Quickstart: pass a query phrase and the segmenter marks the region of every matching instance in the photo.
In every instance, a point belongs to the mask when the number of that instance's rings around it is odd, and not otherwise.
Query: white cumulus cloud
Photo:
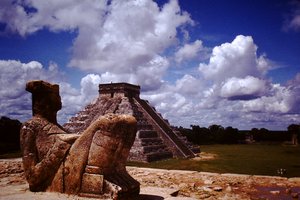
[[[70,67],[75,67],[88,72],[98,73],[106,79],[116,78],[112,81],[117,81],[122,76],[123,81],[137,83],[142,85],[147,89],[153,89],[161,86],[161,79],[168,67],[168,60],[162,55],[165,50],[170,47],[177,44],[178,40],[178,30],[185,31],[183,26],[189,24],[194,24],[188,13],[181,10],[177,0],[171,0],[160,7],[152,0],[137,0],[120,1],[88,0],[84,1],[76,0],[69,0],[65,1],[55,0],[50,2],[37,0],[19,0],[15,1],[9,0],[0,1],[0,22],[6,23],[6,30],[15,32],[23,36],[26,36],[44,28],[54,32],[63,31],[76,31],[77,35],[71,48],[71,58],[69,64]],[[196,41],[194,45],[199,46],[199,41]],[[181,57],[189,57],[186,53]]]
[[[194,59],[203,60],[203,55],[207,58],[207,49],[199,38],[189,43],[190,37],[186,26],[195,24],[189,14],[181,9],[177,0],[171,0],[160,7],[153,0],[130,0],[122,1],[114,0],[110,1],[100,0],[55,0],[51,1],[31,0],[1,0],[0,5],[0,23],[4,23],[5,31],[17,33],[24,37],[44,29],[54,32],[67,31],[76,33],[71,49],[69,67],[75,67],[92,74],[88,74],[80,80],[80,88],[75,88],[67,82],[63,74],[55,63],[50,63],[47,68],[37,61],[25,63],[14,60],[0,60],[0,97],[0,105],[1,115],[5,115],[23,120],[31,117],[31,105],[30,94],[24,90],[25,84],[28,80],[41,79],[60,85],[63,108],[59,113],[59,121],[63,122],[98,96],[98,84],[110,82],[126,82],[142,85],[142,98],[147,99],[174,125],[188,126],[195,123],[205,127],[211,124],[220,124],[224,126],[234,126],[240,128],[252,128],[251,126],[270,124],[270,127],[283,127],[291,123],[299,123],[300,115],[298,107],[300,100],[300,74],[284,85],[273,83],[265,77],[272,66],[266,55],[258,55],[257,51],[258,47],[251,36],[237,35],[233,41],[224,43],[214,47],[207,63],[201,62],[198,68],[189,65],[186,61]],[[289,22],[289,27],[296,30],[299,26],[298,13],[294,12]],[[172,61],[183,65],[179,74],[170,74]]]
[[[263,80],[256,78],[252,76],[248,76],[244,78],[239,78],[233,77],[229,79],[222,85],[220,93],[221,96],[229,99],[236,100],[247,100],[258,97],[265,94],[267,89],[267,85],[265,80]]]
[[[253,76],[255,77],[263,75],[269,67],[268,62],[263,56],[257,56],[257,46],[255,45],[251,36],[247,36],[239,35],[230,43],[225,43],[219,46],[214,47],[213,51],[208,64],[200,63],[199,68],[200,72],[204,75],[205,78],[214,80],[220,82],[232,77],[242,78],[246,76]]]
[[[278,84],[274,84],[272,90],[271,89],[272,94],[269,96],[263,96],[257,99],[251,100],[247,102],[244,103],[244,107],[247,111],[256,112],[278,113],[287,113],[291,110],[292,106],[290,101],[293,97],[290,90],[288,88],[281,86]]]
[[[292,123],[299,123],[300,115],[298,107],[300,100],[299,75],[285,85],[276,84],[267,79],[265,74],[271,67],[271,63],[265,55],[257,56],[257,48],[251,36],[237,36],[233,42],[219,45],[214,48],[208,64],[201,63],[199,69],[199,74],[195,73],[185,74],[174,83],[165,82],[159,90],[149,92],[142,97],[149,100],[172,124],[187,126],[191,124],[196,124],[206,126],[213,124],[220,124],[224,126],[230,126],[237,127],[241,129],[247,129],[255,127],[261,128],[262,127],[268,128],[283,129]]]
[[[187,74],[182,77],[182,78],[177,80],[176,82],[176,86],[175,86],[177,91],[179,91],[184,94],[188,95],[195,95],[202,91],[203,89],[203,85],[202,81],[198,79],[191,75]]]
[[[73,56],[70,62],[70,66],[80,67],[80,69],[94,71],[100,73],[104,73],[108,71],[115,74],[126,73],[133,73],[141,66],[147,65],[168,47],[176,43],[177,33],[177,28],[192,21],[187,13],[181,11],[177,1],[172,0],[161,8],[154,2],[149,0],[144,0],[140,1],[112,1],[108,8],[109,10],[99,29],[94,31],[84,30],[79,29],[79,34],[73,46]]]
[[[296,30],[300,30],[300,14],[295,16],[294,16],[289,25],[290,28]]]
[[[29,119],[32,114],[31,110],[32,110],[31,94],[25,90],[26,83],[31,80],[43,80],[60,85],[60,93],[62,100],[63,107],[58,116],[59,122],[64,122],[71,116],[72,116],[90,102],[98,96],[98,86],[100,82],[100,78],[98,75],[90,74],[82,78],[81,83],[81,89],[79,90],[74,88],[64,80],[64,75],[57,69],[57,65],[52,62],[48,68],[44,68],[42,64],[36,61],[32,61],[27,63],[23,63],[15,60],[0,60],[0,108],[1,112],[0,115],[18,119],[22,121]]]
[[[83,96],[90,96],[95,94],[95,90],[96,92],[99,88],[98,87],[101,80],[100,76],[95,74],[88,74],[88,75],[82,78],[81,81],[81,92]]]
[[[63,1],[57,0],[50,1],[30,0],[18,0],[14,1],[10,0],[2,0],[0,3],[0,21],[7,23],[6,31],[16,32],[23,36],[26,36],[44,28],[47,28],[53,31],[74,30],[85,27],[99,26],[99,19],[101,21],[106,11],[107,1],[103,0],[87,0],[83,1],[79,0],[67,0]]]
[[[196,41],[190,44],[186,44],[175,52],[175,60],[177,63],[181,63],[182,61],[187,60],[194,58],[198,55],[200,51],[204,49],[203,44],[202,46],[202,41],[198,40],[196,40]]]
[[[290,2],[292,9],[283,26],[283,29],[286,31],[292,30],[295,31],[300,31],[300,2],[298,1],[292,1]]]
[[[105,83],[108,82],[108,83],[113,82],[129,82],[127,83],[142,85],[143,87],[142,86],[143,91],[155,90],[159,88],[163,83],[163,77],[169,65],[169,61],[166,57],[156,56],[149,62],[144,65],[138,67],[135,72],[129,73],[121,73],[123,74],[107,72],[101,74],[101,82]]]
[[[26,81],[33,80],[41,79],[48,80],[55,76],[58,80],[61,76],[61,74],[57,73],[55,69],[55,64],[50,67],[52,70],[43,69],[42,64],[36,61],[32,61],[28,63],[23,63],[19,61],[13,60],[0,60],[0,105],[1,115],[10,116],[17,118],[28,118],[31,114],[31,101],[30,96],[25,90]]]

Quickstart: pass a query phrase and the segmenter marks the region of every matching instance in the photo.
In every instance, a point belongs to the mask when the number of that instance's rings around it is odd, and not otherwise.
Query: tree
[[[239,140],[243,139],[239,137],[238,129],[236,128],[234,128],[230,126],[226,128],[223,135],[223,139],[222,141],[227,144],[234,144],[239,142]]]
[[[0,142],[0,153],[7,153],[7,152],[19,150],[20,146],[20,143],[19,134],[21,126],[21,122],[17,120],[13,120],[7,117],[3,116],[2,116],[0,120],[0,135],[1,139]]]
[[[211,133],[217,133],[224,130],[224,127],[223,126],[214,124],[215,125],[210,125],[208,129],[209,129]]]
[[[192,135],[193,141],[191,142],[198,144],[208,144],[212,143],[212,138],[210,132],[207,128],[203,127],[201,127],[198,125],[191,125],[192,131]]]

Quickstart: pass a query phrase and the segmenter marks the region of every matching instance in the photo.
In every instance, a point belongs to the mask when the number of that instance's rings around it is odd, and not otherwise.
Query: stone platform
[[[206,199],[211,200],[220,199],[237,200],[270,199],[288,199],[295,200],[300,199],[300,178],[290,178],[270,176],[243,175],[239,174],[225,174],[190,171],[154,169],[131,167],[127,167],[127,171],[137,180],[141,183],[141,192],[138,200],[185,200]],[[62,194],[57,193],[41,192],[34,193],[29,191],[26,181],[23,174],[21,159],[11,159],[7,160],[0,160],[0,200],[21,200],[27,199],[44,200],[48,199],[52,200],[56,199],[67,200],[71,199],[84,200],[95,200],[95,199]]]

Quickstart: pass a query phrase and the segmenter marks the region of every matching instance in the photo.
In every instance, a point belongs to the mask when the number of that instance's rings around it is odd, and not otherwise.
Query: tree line
[[[289,125],[285,131],[271,131],[265,128],[257,129],[259,128],[254,128],[250,130],[239,130],[230,126],[225,128],[223,126],[214,124],[208,127],[208,128],[197,125],[191,125],[190,128],[177,127],[176,129],[183,135],[191,142],[195,144],[201,145],[206,144],[235,144],[251,142],[278,142],[291,141],[292,144],[297,144],[300,139],[300,124],[293,124]],[[20,150],[20,141],[19,136],[21,125],[22,125],[20,121],[3,116],[0,119],[0,154],[16,151]]]
[[[254,128],[250,130],[239,130],[230,126],[225,128],[223,126],[214,124],[208,127],[209,128],[203,127],[198,126],[200,125],[191,125],[190,128],[177,127],[176,129],[183,135],[191,142],[195,144],[201,145],[206,144],[238,144],[242,143],[263,142],[283,142],[288,141],[292,142],[294,137],[294,144],[298,143],[300,135],[300,125],[296,124],[292,124],[287,127],[287,130],[283,131],[271,131],[265,128],[257,129],[259,128]]]
[[[20,150],[20,134],[21,122],[17,120],[8,118],[9,117],[2,116],[0,119],[0,138],[1,136],[0,145],[0,154],[2,154]]]

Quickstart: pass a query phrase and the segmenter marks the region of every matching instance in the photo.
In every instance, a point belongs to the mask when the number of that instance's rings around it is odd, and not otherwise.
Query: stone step
[[[142,146],[157,145],[163,144],[161,139],[157,137],[158,138],[141,138],[140,141],[141,139],[141,144]]]
[[[166,151],[166,145],[162,144],[160,145],[155,145],[143,146],[142,149],[143,147],[143,152],[145,153],[158,152],[162,152]]]
[[[158,136],[157,132],[152,130],[139,130],[137,133],[137,137],[140,138],[157,138]]]
[[[169,151],[165,151],[163,152],[157,152],[145,154],[146,160],[147,162],[151,162],[160,160],[172,158],[173,156],[173,154]]]
[[[144,119],[137,119],[137,124],[140,125],[138,124],[144,125],[148,125],[149,123],[147,120],[143,118]]]
[[[137,129],[140,130],[153,130],[153,126],[149,124],[141,124],[137,123]]]
[[[69,122],[64,125],[67,126],[76,126],[74,127],[79,126],[86,124],[82,121],[72,121],[74,122]]]
[[[134,113],[134,117],[138,120],[141,119],[145,118],[144,117],[143,113],[139,112],[132,112]]]

